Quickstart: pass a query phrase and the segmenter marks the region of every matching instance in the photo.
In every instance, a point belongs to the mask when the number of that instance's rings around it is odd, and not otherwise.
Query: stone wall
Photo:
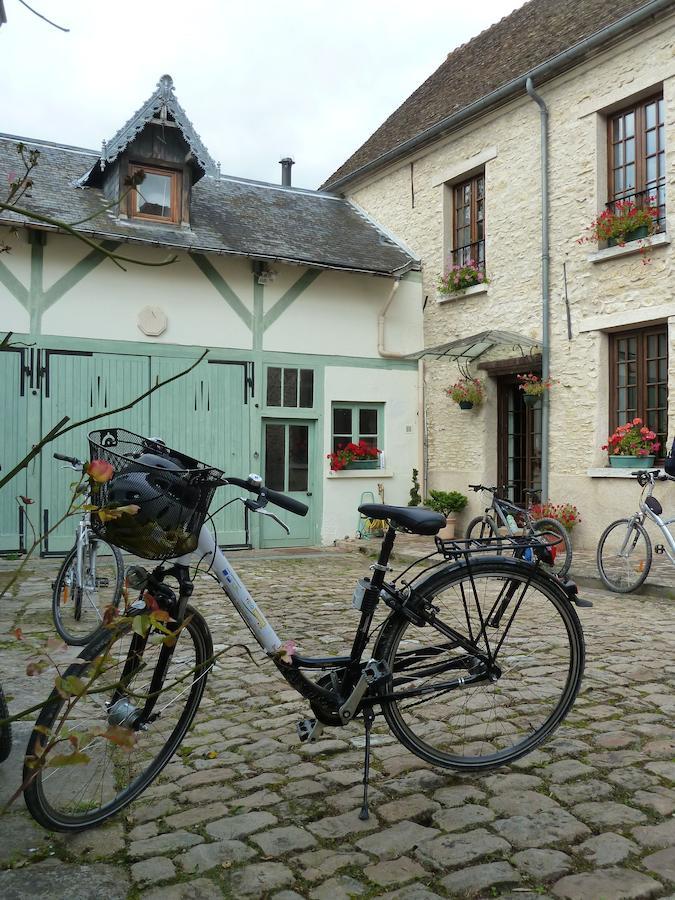
[[[588,472],[608,464],[600,448],[608,433],[608,331],[623,326],[669,321],[669,428],[671,441],[675,424],[675,299],[672,279],[673,255],[668,242],[672,228],[675,179],[675,57],[673,53],[675,17],[668,18],[538,87],[550,110],[551,272],[551,374],[557,381],[550,399],[550,498],[577,503],[584,518],[574,542],[591,547],[608,521],[637,507],[635,482]],[[423,292],[428,298],[425,315],[426,348],[489,329],[509,330],[536,341],[541,338],[540,108],[524,93],[520,98],[460,129],[419,154],[352,188],[352,199],[408,244],[423,260]],[[630,246],[598,254],[596,246],[576,242],[606,202],[606,114],[662,86],[666,109],[666,161],[668,228],[649,251],[649,263]],[[481,409],[463,412],[448,400],[443,390],[457,378],[457,364],[427,359],[425,384],[428,425],[428,469],[430,486],[464,489],[471,480],[493,483],[496,476],[496,382],[488,378],[488,401]],[[440,302],[435,285],[449,254],[452,225],[449,184],[485,166],[487,272],[490,282],[487,291]],[[568,340],[563,263],[566,270],[573,339]],[[472,493],[467,518],[483,504]],[[504,349],[503,357],[519,355]]]

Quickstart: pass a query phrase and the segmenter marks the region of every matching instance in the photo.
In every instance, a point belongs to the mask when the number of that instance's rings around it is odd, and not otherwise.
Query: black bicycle
[[[533,518],[530,500],[537,493],[533,491],[525,491],[528,498],[528,505],[524,507],[519,506],[498,496],[498,487],[488,487],[481,485],[468,485],[474,492],[485,491],[492,495],[491,505],[485,509],[483,515],[475,517],[470,521],[465,533],[467,538],[497,538],[500,527],[511,535],[521,534],[527,536],[538,536],[549,541],[555,547],[552,571],[562,578],[568,574],[572,560],[572,546],[567,530],[558,520],[549,517]]]
[[[92,514],[92,526],[112,541],[111,525],[122,548],[161,561],[151,572],[137,565],[128,572],[128,582],[139,591],[122,620],[90,643],[64,675],[69,689],[82,696],[55,690],[44,705],[28,745],[24,774],[26,804],[36,820],[52,830],[73,831],[103,822],[138,796],[168,763],[194,719],[215,659],[210,629],[191,601],[190,549],[213,574],[262,648],[289,684],[308,701],[313,715],[298,724],[300,740],[314,741],[326,727],[343,727],[360,718],[365,726],[364,799],[361,817],[368,817],[367,792],[371,728],[380,712],[399,742],[433,765],[465,771],[482,771],[509,764],[539,746],[565,718],[579,690],[584,666],[584,638],[573,603],[576,589],[544,571],[551,547],[537,536],[499,539],[500,556],[489,553],[489,540],[438,542],[423,573],[410,567],[393,581],[386,580],[397,530],[434,536],[446,521],[443,516],[425,509],[374,504],[360,506],[361,514],[390,522],[371,576],[360,580],[351,599],[361,616],[349,654],[307,658],[282,642],[203,523],[215,487],[226,484],[238,486],[253,496],[240,498],[250,512],[271,516],[270,503],[304,516],[308,507],[265,486],[259,477],[233,478],[181,454],[119,429],[116,474],[105,490],[123,500],[131,490],[141,511],[131,519],[102,523]],[[79,765],[51,766],[52,757],[64,754],[64,738],[76,733]],[[384,624],[373,630],[373,617],[380,602],[390,609]],[[162,613],[162,624],[144,631],[151,609]],[[110,456],[93,435],[92,454]]]

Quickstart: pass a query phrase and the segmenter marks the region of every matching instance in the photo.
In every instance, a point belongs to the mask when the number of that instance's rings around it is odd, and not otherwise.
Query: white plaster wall
[[[320,354],[378,357],[378,317],[392,290],[393,280],[389,278],[324,271],[265,332],[263,345],[266,350]],[[385,350],[405,354],[419,350],[423,345],[421,283],[414,277],[401,281],[385,319]],[[311,321],[319,326],[310,334],[307,326]],[[274,281],[272,287],[279,291]]]
[[[249,330],[186,254],[180,253],[175,263],[165,267],[128,266],[127,271],[121,271],[108,261],[104,262],[83,279],[42,316],[42,330],[44,334],[177,344],[251,348],[251,336]],[[252,306],[252,283],[249,269],[247,285],[242,261],[224,262],[217,259],[216,266],[250,310]],[[160,307],[168,318],[168,328],[158,337],[146,337],[137,326],[138,314],[147,305]],[[125,255],[154,262],[167,258],[167,251],[149,251],[125,246]],[[50,277],[52,253],[48,242],[45,252],[46,282]]]
[[[11,331],[18,333],[23,333],[29,331],[29,315],[22,305],[17,301],[0,285],[0,336],[4,336],[4,332]]]
[[[366,369],[332,366],[325,369],[325,384],[323,486],[323,518],[321,532],[322,543],[328,544],[339,538],[355,534],[358,521],[358,509],[362,492],[371,490],[377,503],[381,502],[377,488],[378,482],[384,486],[384,503],[406,506],[412,484],[412,468],[418,468],[417,455],[418,426],[417,403],[417,371]],[[330,474],[329,462],[325,457],[331,449],[331,405],[333,401],[384,403],[384,440],[385,470],[368,472]]]
[[[579,545],[594,546],[604,525],[635,506],[635,485],[630,481],[588,478],[587,469],[607,464],[600,446],[606,442],[608,423],[607,327],[670,320],[670,440],[675,430],[675,296],[671,245],[653,248],[648,266],[635,254],[595,263],[588,257],[597,247],[576,242],[606,201],[605,111],[663,84],[666,113],[666,181],[669,237],[673,237],[675,204],[675,16],[633,36],[560,77],[537,87],[550,109],[551,271],[551,374],[559,381],[551,395],[550,490],[552,500],[577,502],[584,521],[574,536]],[[540,119],[537,105],[524,95],[417,155],[413,167],[415,206],[410,205],[410,158],[352,189],[353,199],[412,248],[423,261],[423,293],[429,295],[424,324],[426,347],[492,328],[510,330],[532,339],[541,335],[541,302]],[[430,485],[466,491],[468,481],[494,482],[496,471],[496,392],[491,385],[485,409],[463,413],[448,400],[443,390],[458,377],[457,367],[450,363],[428,361],[426,375]],[[490,283],[487,293],[436,303],[436,283],[450,245],[446,179],[469,173],[478,163],[486,166],[486,260]],[[567,269],[567,289],[573,328],[572,342],[567,337],[563,262]],[[473,493],[467,516],[480,510],[483,504]],[[596,322],[593,330],[583,330],[589,320]]]

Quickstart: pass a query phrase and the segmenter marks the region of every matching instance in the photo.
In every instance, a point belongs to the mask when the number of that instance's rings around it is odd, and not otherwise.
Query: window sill
[[[488,284],[477,284],[466,288],[462,291],[460,291],[450,294],[437,294],[437,303],[441,304],[469,296],[484,294],[488,292]]]
[[[628,468],[615,468],[607,466],[608,467],[592,468],[587,469],[587,475],[592,478],[611,478],[630,479],[635,480],[635,476],[631,474],[633,470]]]
[[[670,239],[668,233],[663,232],[653,236],[652,238],[629,242],[622,247],[621,246],[609,247],[591,253],[587,256],[590,263],[597,263],[616,258],[630,255],[638,253],[642,250],[648,252],[660,246],[665,246],[670,244]],[[649,243],[644,243],[647,239]]]
[[[326,477],[330,479],[368,478],[374,479],[389,478],[394,477],[394,472],[383,469],[365,469],[361,470],[356,469],[352,470],[346,470],[334,472],[330,470]]]

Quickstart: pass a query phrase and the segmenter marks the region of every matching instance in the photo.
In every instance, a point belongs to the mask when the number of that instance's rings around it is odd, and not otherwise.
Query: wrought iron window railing
[[[665,179],[650,189],[638,192],[632,191],[627,191],[615,197],[606,204],[606,208],[613,212],[617,211],[618,204],[629,201],[635,204],[639,208],[655,208],[658,212],[656,227],[656,232],[664,232],[666,228],[665,185]]]

